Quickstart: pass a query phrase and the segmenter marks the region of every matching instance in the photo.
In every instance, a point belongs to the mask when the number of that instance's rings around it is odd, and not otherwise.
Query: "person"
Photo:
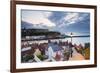
[[[71,58],[72,56],[73,51],[72,48],[73,46],[71,42],[69,44],[70,54]]]

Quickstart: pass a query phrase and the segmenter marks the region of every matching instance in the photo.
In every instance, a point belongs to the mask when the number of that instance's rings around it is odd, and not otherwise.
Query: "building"
[[[30,40],[39,40],[52,39],[61,38],[61,36],[60,32],[52,31],[47,30],[49,29],[21,29],[21,40],[23,41],[27,40],[25,41]]]

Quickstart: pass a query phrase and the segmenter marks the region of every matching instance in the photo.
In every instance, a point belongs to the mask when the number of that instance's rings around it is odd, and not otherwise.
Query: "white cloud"
[[[68,26],[75,23],[83,20],[87,15],[82,16],[81,17],[79,13],[73,13],[69,12],[71,13],[67,13],[64,18],[62,18],[60,22],[61,22],[63,23],[58,26],[61,27],[67,25]]]
[[[53,14],[53,12],[47,11],[46,12],[42,12],[44,16],[44,17],[48,18],[49,17]]]
[[[67,14],[64,19],[67,20],[73,19],[76,20],[76,18],[80,15],[77,13],[67,13]]]
[[[42,25],[48,27],[49,28],[50,27],[54,27],[56,25],[54,23],[50,21],[47,17],[51,15],[52,13],[53,12],[49,12],[35,11],[28,11],[30,12],[26,11],[29,13],[25,14],[22,14],[22,20],[27,21],[25,22],[33,23],[31,24],[36,25],[41,24],[42,27]],[[24,13],[25,13],[25,12],[24,11]]]
[[[64,20],[68,22],[68,24],[72,24],[76,22],[76,20],[77,22],[79,18],[79,14],[77,13],[67,13],[67,14],[64,19]]]

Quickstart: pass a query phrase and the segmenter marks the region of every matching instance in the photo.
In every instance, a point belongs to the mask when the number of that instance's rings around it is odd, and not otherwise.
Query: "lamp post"
[[[72,37],[73,33],[71,31],[70,37],[71,35],[71,44],[72,42]]]
[[[71,56],[72,58],[72,51],[73,53],[72,48],[72,37],[73,33],[71,31],[70,37],[71,35],[71,51],[70,49]]]

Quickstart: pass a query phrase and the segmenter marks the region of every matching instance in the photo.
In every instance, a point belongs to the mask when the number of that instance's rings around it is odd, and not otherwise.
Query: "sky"
[[[82,12],[74,12],[64,11],[66,12],[62,11],[51,11],[35,10],[22,10],[21,13],[21,18],[22,16],[21,21],[23,22],[32,25],[28,28],[37,28],[48,29],[51,31],[57,31],[61,33],[62,34],[68,34],[72,32],[77,35],[78,34],[89,34],[90,32],[90,13]],[[28,27],[28,26],[26,27],[27,29]],[[23,26],[23,23],[22,24]]]

